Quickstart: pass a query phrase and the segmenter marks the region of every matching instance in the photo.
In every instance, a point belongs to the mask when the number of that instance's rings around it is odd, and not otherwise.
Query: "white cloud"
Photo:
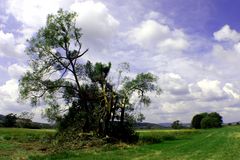
[[[116,32],[116,30],[120,24],[119,21],[114,18],[109,12],[108,8],[101,2],[95,2],[91,0],[90,1],[78,2],[74,3],[70,6],[70,10],[75,12],[78,14],[77,23],[78,26],[83,29],[82,32],[84,33],[84,37],[88,40],[94,41],[99,40],[104,41],[113,36]]]
[[[190,92],[193,96],[195,98],[202,101],[216,101],[216,100],[220,101],[227,98],[227,97],[221,86],[221,82],[217,80],[212,80],[204,79],[200,81],[199,81],[195,84],[194,85],[190,85]]]
[[[74,0],[67,0],[69,1],[61,0],[21,0],[21,3],[17,0],[7,0],[6,7],[6,13],[12,15],[21,24],[21,28],[18,29],[19,33],[23,34],[23,41],[31,37],[33,33],[37,31],[39,28],[44,26],[46,22],[47,15],[50,14],[54,14],[60,9],[58,8],[68,9],[69,5],[74,2],[72,1]]]
[[[186,113],[189,109],[189,107],[182,101],[178,101],[180,102],[172,103],[168,103],[168,102],[163,104],[161,108],[162,112],[169,113]]]
[[[170,38],[168,39],[167,39],[163,41],[158,43],[157,45],[160,50],[162,50],[162,52],[168,52],[174,50],[172,51],[176,50],[179,51],[186,49],[188,46],[188,42],[183,38],[178,38],[176,39]]]
[[[155,19],[159,18],[160,14],[159,12],[154,11],[150,11],[149,13],[145,15],[145,18],[148,19]]]
[[[164,92],[169,92],[173,95],[183,95],[188,94],[189,90],[188,92],[188,87],[186,81],[183,79],[182,78],[179,74],[171,73],[167,73],[165,74],[160,76],[159,79],[159,84],[160,86],[163,85],[162,88]]]
[[[119,25],[119,21],[114,18],[110,13],[108,9],[103,2],[95,2],[91,0],[87,1],[77,1],[69,0],[71,1],[57,0],[50,0],[52,1],[44,0],[24,0],[19,3],[18,0],[8,0],[7,3],[7,10],[6,8],[7,13],[13,15],[16,19],[18,21],[22,24],[22,28],[18,31],[24,35],[23,40],[31,37],[33,33],[37,31],[41,27],[45,25],[46,19],[48,14],[55,14],[59,8],[61,8],[72,11],[76,12],[78,14],[77,23],[78,27],[82,28],[83,36],[86,41],[92,41],[87,44],[93,43],[97,41],[104,41],[110,38],[115,34],[117,29]]]
[[[43,120],[41,117],[41,110],[42,110],[44,106],[36,107],[35,108],[31,107],[29,103],[18,103],[19,93],[18,84],[18,80],[16,79],[11,79],[7,81],[6,82],[6,83],[1,86],[0,87],[0,95],[1,99],[0,104],[0,114],[4,114],[5,115],[11,113],[20,113],[24,111],[32,112],[35,113],[34,121],[42,122],[46,122],[46,120]]]
[[[0,32],[0,56],[22,56],[24,53],[25,45],[21,43],[18,43],[15,37],[12,33],[4,33],[1,29]]]
[[[18,93],[18,83],[16,79],[12,79],[7,81],[6,82],[3,86],[0,86],[0,91],[1,103],[15,103],[17,101]],[[5,105],[0,105],[3,106]]]
[[[144,48],[152,48],[154,51],[156,48],[161,52],[168,52],[174,51],[178,52],[183,50],[187,48],[188,47],[187,36],[181,30],[177,29],[171,29],[168,25],[159,23],[157,21],[153,20],[148,20],[144,21],[138,26],[132,29],[128,32],[128,39],[129,39],[131,43],[136,44]]]
[[[240,43],[236,43],[236,45],[235,43],[233,47],[235,51],[239,54],[240,54]]]
[[[240,99],[240,95],[239,92],[236,87],[232,86],[234,85],[230,83],[226,83],[223,88],[223,89],[226,93],[230,95],[234,98],[236,99]]]
[[[132,29],[129,33],[129,38],[132,42],[144,47],[145,45],[148,46],[152,44],[152,43],[156,43],[156,41],[164,39],[166,39],[166,38],[170,32],[170,28],[168,26],[160,24],[157,22],[153,20],[149,20],[142,22],[140,26],[137,27]]]
[[[197,83],[197,84],[200,88],[203,93],[207,93],[206,94],[211,92],[215,94],[219,95],[221,94],[220,81],[216,80],[212,80],[204,79],[198,82]]]
[[[24,74],[28,68],[26,65],[21,65],[16,63],[11,65],[10,65],[7,70],[9,75],[10,75],[10,77],[18,79],[19,78],[24,75]]]
[[[46,18],[47,14],[54,13],[60,8],[59,4],[60,0],[50,0],[52,1],[46,0],[33,0],[35,1],[29,0],[21,0],[21,2],[20,2],[17,0],[8,0],[7,3],[7,10],[6,10],[8,14],[12,14],[16,19],[17,20],[25,25],[27,26],[25,27],[30,27],[37,28],[44,25],[46,21]]]
[[[220,41],[231,41],[236,42],[240,40],[240,33],[235,30],[231,29],[229,25],[224,25],[221,29],[213,33],[215,40]]]

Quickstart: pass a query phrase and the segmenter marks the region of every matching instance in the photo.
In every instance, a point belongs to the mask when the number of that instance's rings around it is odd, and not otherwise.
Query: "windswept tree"
[[[36,35],[29,40],[29,44],[26,51],[30,58],[29,64],[31,69],[20,79],[20,94],[22,99],[30,99],[33,106],[43,102],[48,106],[45,114],[50,120],[59,122],[59,131],[77,131],[88,132],[92,131],[100,136],[112,136],[118,138],[124,137],[123,134],[127,134],[123,128],[126,127],[127,118],[131,117],[130,112],[134,109],[134,105],[130,100],[136,94],[139,103],[147,105],[150,103],[150,99],[147,95],[148,92],[155,91],[160,91],[156,83],[158,78],[150,73],[141,73],[134,77],[123,77],[123,71],[129,67],[126,63],[119,68],[118,73],[118,78],[115,82],[109,78],[111,63],[106,64],[100,63],[93,64],[89,61],[85,64],[80,63],[80,59],[88,50],[82,50],[82,45],[80,41],[81,35],[81,30],[75,26],[76,14],[59,10],[57,15],[48,15],[46,27],[40,29]],[[123,133],[118,136],[114,134],[119,132]]]
[[[76,19],[76,14],[64,11],[60,9],[56,15],[48,15],[47,19],[46,26],[40,29],[35,36],[28,40],[28,47],[26,52],[30,58],[29,62],[30,70],[20,79],[20,94],[22,99],[30,99],[31,103],[33,106],[37,105],[40,101],[44,101],[49,107],[47,110],[47,115],[53,120],[57,120],[56,116],[60,116],[61,107],[59,103],[59,99],[66,100],[66,106],[70,105],[70,106],[80,100],[81,96],[82,87],[80,83],[84,76],[83,65],[79,62],[81,57],[89,50],[87,49],[82,51],[82,45],[80,41],[81,35],[82,37],[81,29],[76,27],[75,23]]]

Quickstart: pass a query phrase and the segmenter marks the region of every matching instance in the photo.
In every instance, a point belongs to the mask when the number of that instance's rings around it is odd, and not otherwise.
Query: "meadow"
[[[84,148],[79,150],[54,150],[52,145],[47,139],[55,134],[55,130],[41,130],[21,129],[11,128],[13,129],[0,128],[0,160],[18,159],[44,160],[50,159],[53,160],[76,160],[80,159],[87,160],[129,160],[157,160],[161,159],[166,160],[199,160],[203,159],[222,160],[233,160],[240,159],[240,126],[228,126],[218,129],[196,130],[192,129],[170,130],[138,130],[140,140],[138,144],[130,145],[122,143],[113,145],[106,145],[99,147]]]

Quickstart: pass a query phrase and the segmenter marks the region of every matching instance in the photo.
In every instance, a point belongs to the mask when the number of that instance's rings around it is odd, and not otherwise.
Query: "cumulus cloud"
[[[33,34],[35,32],[41,27],[45,26],[46,19],[48,14],[54,14],[60,9],[58,8],[68,9],[69,5],[75,0],[67,0],[69,1],[61,0],[50,0],[52,1],[44,0],[33,0],[35,1],[29,0],[23,0],[20,2],[17,0],[7,0],[6,5],[6,13],[11,15],[20,23],[21,27],[22,28],[18,28],[18,32],[22,34],[23,34],[23,41],[30,38]]]
[[[10,76],[11,77],[17,79],[24,75],[24,74],[29,67],[25,66],[27,65],[22,64],[22,65],[16,63],[11,65],[7,68],[7,71]]]
[[[45,0],[24,0],[20,3],[16,0],[8,0],[6,7],[6,12],[14,16],[17,21],[21,23],[22,27],[18,31],[24,35],[23,40],[30,38],[33,34],[35,32],[41,27],[45,26],[46,19],[48,14],[55,14],[59,8],[76,12],[78,14],[77,23],[78,27],[83,28],[82,32],[84,33],[84,38],[89,46],[90,45],[95,42],[92,46],[96,45],[96,42],[102,41],[103,42],[107,40],[112,37],[115,33],[119,25],[119,21],[110,14],[110,12],[104,3],[100,2],[96,2],[91,0],[87,1],[76,1],[72,0],[68,1],[60,0],[49,1]]]
[[[18,95],[18,83],[16,79],[10,79],[12,80],[8,80],[3,86],[0,86],[0,92],[1,98],[1,102],[5,101],[11,103],[16,102]]]
[[[226,83],[223,88],[224,91],[229,95],[230,95],[235,99],[240,99],[240,94],[239,90],[235,87],[234,86],[234,85],[230,83]]]
[[[35,114],[34,121],[42,122],[46,122],[47,121],[43,119],[42,120],[41,115],[43,107],[44,106],[32,108],[29,103],[18,103],[19,92],[18,87],[18,80],[16,79],[11,79],[7,81],[1,86],[0,87],[0,95],[1,99],[0,104],[0,114],[4,114],[5,115],[11,113],[19,114],[20,113],[23,111],[33,112]]]
[[[219,30],[213,33],[215,40],[220,41],[231,41],[236,42],[240,40],[240,33],[235,30],[230,28],[230,26],[226,24],[227,25],[225,25]]]
[[[1,86],[0,87],[0,95],[1,99],[0,104],[0,113],[3,114],[7,114],[12,112],[13,113],[18,113],[22,111],[23,110],[29,110],[30,108],[30,106],[25,104],[19,104],[17,101],[19,96],[18,93],[18,80],[16,79],[11,79],[7,81]]]
[[[77,25],[81,28],[82,28],[82,32],[84,33],[83,37],[89,41],[93,42],[100,41],[105,41],[112,37],[115,34],[120,22],[111,15],[108,9],[103,2],[96,2],[89,0],[91,1],[78,2],[74,3],[70,6],[70,10],[76,12],[78,15],[77,21]]]
[[[30,27],[37,28],[44,25],[46,21],[46,18],[47,14],[54,13],[60,8],[60,0],[49,1],[45,0],[33,0],[35,1],[29,0],[22,0],[20,4],[18,0],[8,0],[7,3],[7,8],[6,12],[9,14],[12,14],[16,19],[18,21],[22,23],[27,27]]]
[[[25,45],[21,43],[20,43],[17,41],[15,36],[11,33],[4,33],[1,29],[0,31],[0,56],[20,56],[24,54]]]
[[[224,25],[220,30],[213,33],[214,38],[218,41],[220,42],[218,43],[214,43],[212,49],[211,54],[220,60],[222,64],[229,63],[232,65],[237,64],[240,57],[240,33],[233,29],[231,29],[229,25]],[[221,43],[222,41],[227,42],[231,42],[227,44]]]
[[[128,32],[128,38],[131,43],[136,44],[144,48],[151,48],[156,49],[156,48],[161,52],[169,52],[174,51],[179,52],[187,48],[188,46],[187,37],[184,33],[184,32],[178,29],[171,29],[168,25],[159,23],[157,21],[153,20],[147,20],[145,21],[144,21],[138,26],[132,29]]]
[[[212,80],[204,79],[198,82],[197,83],[198,87],[199,86],[201,90],[204,94],[210,94],[221,95],[222,93],[220,86],[220,81],[216,80]]]
[[[146,120],[152,122],[171,122],[178,119],[184,122],[190,122],[192,117],[196,114],[202,112],[218,112],[224,116],[224,121],[230,121],[234,119],[233,117],[227,117],[235,110],[239,110],[240,103],[239,102],[239,91],[236,86],[231,83],[227,83],[223,84],[218,80],[214,80],[204,79],[188,84],[186,80],[179,75],[174,73],[167,73],[159,78],[161,83],[165,82],[162,87],[163,91],[162,95],[156,96],[151,95],[152,101],[152,105],[148,108],[143,108],[142,111],[146,116]],[[180,92],[177,94],[171,90],[174,90],[175,86],[185,86],[185,92]]]
[[[183,79],[182,78],[179,74],[173,73],[167,73],[163,75],[162,74],[160,78],[159,77],[159,81],[160,87],[163,83],[164,85],[162,87],[163,91],[167,91],[174,95],[181,95],[188,94],[189,90],[188,89],[187,82]]]

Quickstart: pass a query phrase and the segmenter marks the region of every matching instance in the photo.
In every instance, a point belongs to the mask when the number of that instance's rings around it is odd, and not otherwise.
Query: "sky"
[[[128,62],[131,67],[131,73],[151,72],[159,77],[158,83],[164,92],[158,96],[153,93],[148,93],[152,100],[151,106],[138,108],[145,116],[147,122],[162,123],[177,120],[189,123],[194,115],[201,112],[217,112],[221,114],[225,123],[239,121],[240,109],[240,72],[238,68],[240,59],[240,1],[236,0],[125,0],[11,0],[0,0],[0,99],[0,114],[17,113],[24,111],[30,111],[35,113],[35,121],[47,121],[41,118],[41,112],[45,106],[40,106],[33,108],[27,103],[19,102],[18,89],[18,81],[28,68],[28,58],[24,51],[27,45],[26,40],[32,37],[39,29],[45,25],[47,15],[56,13],[59,8],[78,13],[76,23],[82,30],[83,35],[82,42],[85,48],[89,48],[89,52],[82,59],[96,62],[112,63],[115,69],[119,63]]]

